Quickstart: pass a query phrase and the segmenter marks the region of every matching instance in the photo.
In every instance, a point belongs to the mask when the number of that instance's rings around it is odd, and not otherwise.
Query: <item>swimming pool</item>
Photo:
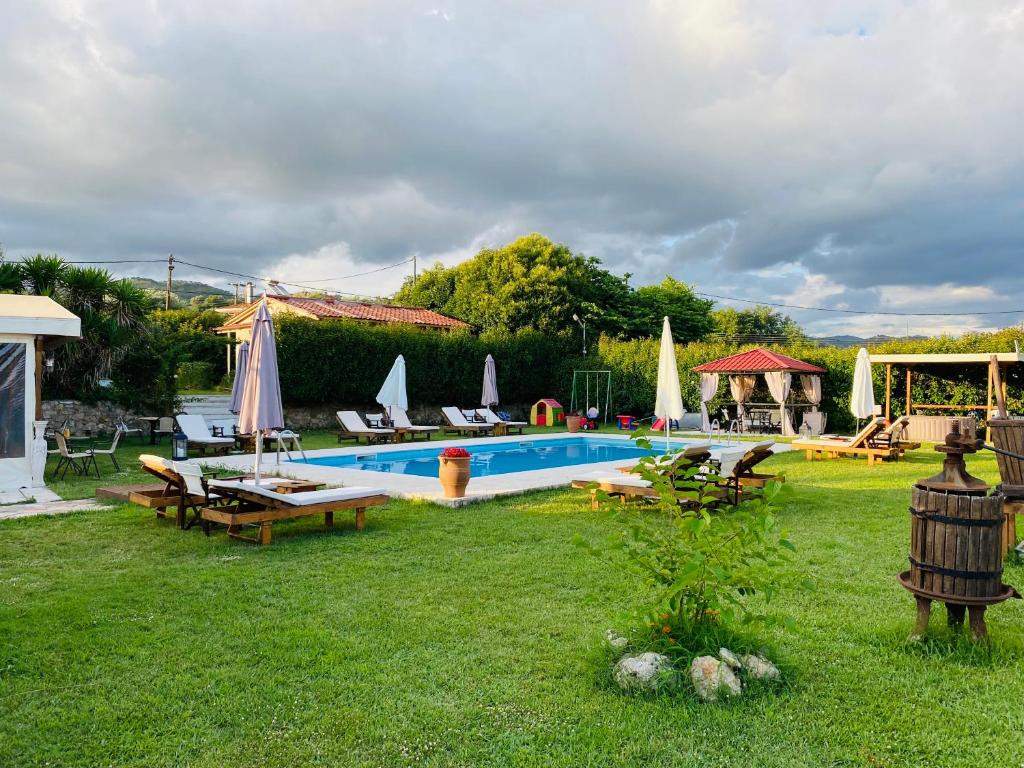
[[[475,478],[604,462],[621,461],[665,453],[665,440],[652,440],[652,449],[641,448],[631,441],[588,436],[556,439],[527,439],[496,444],[489,441],[471,445],[463,445],[470,454],[471,474]],[[318,456],[290,462],[330,467],[437,478],[439,447],[380,452],[369,446],[366,451],[355,454]],[[682,448],[682,441],[672,441],[673,448]],[[711,448],[721,448],[725,446],[712,444]]]

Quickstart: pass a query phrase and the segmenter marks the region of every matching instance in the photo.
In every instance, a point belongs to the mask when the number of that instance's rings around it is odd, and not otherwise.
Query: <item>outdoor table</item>
[[[156,427],[160,420],[160,417],[148,416],[137,417],[137,421],[143,422],[147,422],[149,426],[149,441],[150,445],[156,445]]]

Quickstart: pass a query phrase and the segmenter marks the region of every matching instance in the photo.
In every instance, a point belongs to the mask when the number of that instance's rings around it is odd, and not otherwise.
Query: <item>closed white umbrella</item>
[[[391,414],[391,408],[396,407],[408,412],[408,403],[406,379],[406,368],[404,358],[400,353],[396,359],[389,373],[376,397],[376,402],[388,409],[389,418]]]
[[[485,362],[481,401],[481,405],[486,408],[498,404],[499,400],[497,391],[495,362],[492,356],[488,353]]]
[[[263,438],[265,431],[284,429],[283,411],[273,325],[267,305],[263,300],[253,319],[249,352],[249,359],[239,415],[239,431],[244,434],[254,434],[256,439],[255,480],[259,481]]]
[[[858,420],[868,418],[873,415],[875,406],[871,366],[868,351],[862,347],[858,353],[855,369],[850,404],[850,411]]]
[[[247,373],[249,357],[249,346],[248,342],[243,341],[238,349],[235,375],[233,383],[231,398],[229,406],[229,411],[237,415],[240,411]]]
[[[663,329],[660,348],[656,400],[654,412],[656,417],[665,419],[666,427],[666,453],[670,446],[670,420],[681,420],[685,412],[683,406],[674,346],[669,320],[666,315],[663,322]]]

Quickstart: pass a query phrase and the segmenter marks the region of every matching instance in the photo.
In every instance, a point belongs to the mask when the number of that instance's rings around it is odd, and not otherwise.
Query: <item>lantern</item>
[[[187,460],[187,454],[188,440],[186,434],[180,431],[174,433],[171,440],[172,450],[172,460],[177,461],[183,461]]]

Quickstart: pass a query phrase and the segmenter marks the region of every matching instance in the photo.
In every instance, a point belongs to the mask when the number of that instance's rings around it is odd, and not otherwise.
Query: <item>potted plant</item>
[[[579,431],[582,419],[581,415],[575,412],[566,416],[566,424],[567,428],[570,433],[575,433]]]
[[[439,455],[439,478],[446,498],[463,498],[470,478],[470,453],[463,448],[457,447],[450,447],[443,450]]]

